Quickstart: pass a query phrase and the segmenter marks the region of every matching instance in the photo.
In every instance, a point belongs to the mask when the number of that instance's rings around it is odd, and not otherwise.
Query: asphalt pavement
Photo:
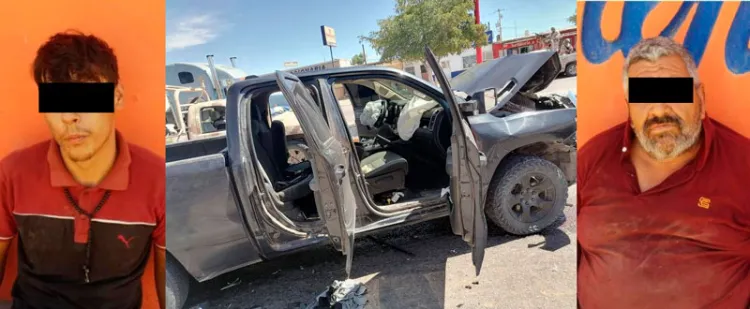
[[[497,309],[576,308],[575,240],[576,236],[575,206],[565,208],[565,217],[554,226],[537,235],[518,237],[506,234],[490,223],[490,237],[480,277],[475,277],[470,248],[459,237],[452,234],[448,219],[440,219],[400,228],[374,235],[376,241],[365,236],[356,240],[352,278],[364,282],[368,289],[368,308],[442,308]],[[344,257],[330,247],[321,247],[235,271],[204,283],[192,285],[187,308],[232,308],[297,309],[310,302],[334,280],[345,280]],[[575,204],[575,184],[569,188],[568,204]]]
[[[475,277],[469,246],[451,232],[449,221],[445,218],[399,228],[356,240],[352,278],[364,283],[367,288],[368,308],[440,308],[497,309],[576,308],[576,250],[575,185],[569,187],[568,204],[561,219],[556,224],[537,235],[519,237],[507,234],[489,222],[490,231],[483,267],[479,277]],[[209,308],[298,309],[312,301],[335,280],[345,279],[344,256],[327,245],[241,269],[203,283],[192,284],[186,308]],[[546,90],[566,95],[569,89],[575,91],[576,78],[559,78]]]

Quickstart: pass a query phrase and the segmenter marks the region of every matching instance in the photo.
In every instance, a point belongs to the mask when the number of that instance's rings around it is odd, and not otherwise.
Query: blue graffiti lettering
[[[623,9],[621,26],[619,35],[614,41],[608,42],[602,37],[601,21],[606,2],[592,1],[587,1],[584,6],[581,29],[581,47],[583,54],[588,61],[595,64],[599,64],[607,61],[616,51],[622,51],[625,56],[629,51],[637,42],[641,40],[641,28],[646,16],[657,4],[653,2],[626,2]]]
[[[602,35],[601,24],[602,17],[606,2],[588,1],[584,6],[581,29],[581,48],[584,56],[590,63],[599,64],[605,62],[615,53],[621,51],[626,57],[631,48],[642,39],[641,30],[646,17],[656,6],[658,2],[626,2],[623,8],[620,35],[611,42],[604,39]],[[700,2],[684,1],[675,15],[660,33],[661,36],[674,37],[680,26],[684,23],[691,8],[697,5],[694,16],[687,31],[683,44],[693,57],[698,66],[701,61],[722,5],[722,2]],[[735,74],[741,74],[750,72],[750,51],[747,46],[750,35],[750,3],[743,1],[735,17],[727,38],[725,51],[725,59],[728,69]]]
[[[742,74],[750,72],[750,48],[748,48],[748,42],[750,42],[750,2],[742,2],[733,22],[728,34],[725,46],[725,61],[728,69],[735,74]]]

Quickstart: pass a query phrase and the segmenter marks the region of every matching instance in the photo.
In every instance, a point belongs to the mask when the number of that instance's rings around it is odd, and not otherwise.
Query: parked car
[[[347,256],[346,271],[350,270],[355,234],[375,233],[386,228],[449,216],[453,232],[473,247],[473,261],[478,275],[481,269],[487,237],[486,217],[510,233],[522,235],[540,232],[563,215],[568,185],[575,180],[575,159],[576,107],[563,97],[540,97],[532,94],[548,86],[561,68],[556,52],[515,55],[481,63],[448,82],[429,48],[424,53],[440,84],[440,89],[400,70],[385,67],[361,66],[293,74],[278,72],[235,83],[229,90],[226,112],[226,137],[200,140],[178,147],[167,146],[167,214],[168,218],[167,307],[180,309],[187,297],[190,280],[202,282],[236,269],[317,245],[329,244]],[[298,118],[304,134],[306,162],[288,164],[284,124],[270,120],[269,96],[281,92]],[[333,88],[343,86],[355,110],[369,104],[385,104],[372,127],[374,134],[360,134],[358,143],[353,138]],[[505,108],[520,99],[535,102],[535,108],[519,112]]]
[[[576,52],[571,52],[573,53],[560,54],[561,69],[560,73],[566,76],[577,76],[577,71]]]

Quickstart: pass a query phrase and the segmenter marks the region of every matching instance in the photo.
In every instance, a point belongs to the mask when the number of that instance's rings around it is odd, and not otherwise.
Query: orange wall
[[[641,24],[636,19],[641,14],[636,11],[649,5],[618,2],[605,3],[601,16],[596,15],[597,9],[583,2],[577,2],[578,26],[578,141],[583,144],[596,134],[627,119],[627,110],[622,83],[622,68],[625,56],[621,50],[617,50],[607,59],[607,46],[618,47],[632,46],[640,35],[645,38],[659,35],[679,13],[683,2],[673,2],[655,3]],[[726,3],[691,5],[681,25],[677,27],[673,37],[678,42],[691,42],[689,49],[694,55],[705,47],[699,66],[699,76],[705,85],[707,111],[710,116],[722,122],[746,136],[750,136],[750,123],[744,119],[750,112],[750,47],[747,42],[750,31],[750,2],[724,2]],[[707,44],[700,44],[700,35],[688,30],[694,21],[696,29],[709,29]],[[710,28],[710,20],[716,15],[715,24]],[[596,33],[600,28],[601,36]],[[729,36],[730,32],[738,36]],[[623,18],[625,11],[628,17]]]
[[[117,117],[117,126],[130,142],[146,147],[164,157],[164,112],[163,108],[165,71],[165,1],[140,0],[120,1],[73,0],[64,1],[46,0],[31,1],[4,1],[0,21],[0,101],[0,131],[2,135],[0,142],[0,158],[14,150],[49,138],[49,134],[41,116],[37,112],[37,99],[36,86],[31,75],[31,65],[37,48],[52,34],[69,29],[75,29],[101,37],[113,47],[117,55],[122,83],[125,89],[125,107]],[[144,279],[144,308],[157,308],[153,276],[152,263],[149,263]],[[16,253],[14,244],[6,268],[5,277],[0,288],[0,298],[8,299],[11,282],[16,274]]]

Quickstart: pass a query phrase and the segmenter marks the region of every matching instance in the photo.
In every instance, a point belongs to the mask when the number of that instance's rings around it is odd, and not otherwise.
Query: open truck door
[[[304,137],[309,149],[308,159],[312,164],[312,170],[314,178],[309,184],[315,196],[316,203],[320,216],[325,222],[331,240],[334,247],[345,254],[347,258],[346,265],[347,276],[351,273],[356,217],[356,205],[348,174],[350,159],[350,154],[342,144],[333,134],[327,123],[319,105],[317,104],[310,91],[297,77],[289,73],[277,71],[276,76],[277,83],[287,101],[297,117],[304,133]]]
[[[448,158],[450,169],[450,198],[451,202],[450,217],[451,225],[454,233],[461,236],[472,248],[472,260],[478,277],[482,266],[487,239],[487,227],[484,206],[485,197],[481,173],[481,169],[486,166],[486,156],[480,152],[468,121],[461,108],[443,71],[429,47],[425,47],[425,57],[440,85],[449,106],[453,131],[451,137],[451,154]]]

